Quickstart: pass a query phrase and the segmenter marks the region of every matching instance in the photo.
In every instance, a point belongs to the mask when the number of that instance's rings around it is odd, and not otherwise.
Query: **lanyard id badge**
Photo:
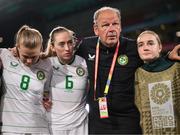
[[[108,112],[107,99],[106,97],[100,97],[99,100],[99,106],[100,118],[108,118],[109,117]]]
[[[120,46],[119,41],[118,41],[115,52],[113,58],[109,73],[105,88],[104,93],[104,97],[102,97],[96,98],[96,94],[97,80],[98,69],[99,55],[99,48],[100,50],[99,45],[100,47],[99,42],[99,38],[96,46],[96,52],[95,67],[94,83],[94,101],[98,101],[99,102],[99,106],[100,118],[107,118],[109,117],[108,112],[107,100],[106,95],[108,94],[109,88],[113,73],[115,66],[118,53],[119,47]]]

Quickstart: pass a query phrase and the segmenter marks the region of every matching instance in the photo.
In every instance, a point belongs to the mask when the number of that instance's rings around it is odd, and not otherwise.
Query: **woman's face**
[[[159,44],[156,38],[153,34],[146,33],[142,35],[138,38],[137,42],[137,46],[138,52],[140,57],[145,63],[150,62],[158,58],[159,58],[161,50],[162,50],[162,45]]]
[[[54,46],[53,44],[52,49],[55,53],[56,51],[57,56],[62,63],[67,64],[72,60],[74,53],[74,44],[71,34],[65,31],[63,32],[61,32],[54,34]]]
[[[19,58],[25,65],[30,67],[32,65],[36,63],[37,63],[37,62],[39,59],[41,51],[41,47],[43,46],[39,45],[38,46],[34,48],[30,48],[23,46],[25,45],[20,45],[17,47],[18,55],[19,53]]]

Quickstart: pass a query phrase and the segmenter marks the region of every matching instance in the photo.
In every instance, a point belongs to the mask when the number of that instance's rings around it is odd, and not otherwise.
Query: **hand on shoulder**
[[[179,44],[175,46],[173,50],[169,53],[168,58],[172,60],[176,60],[179,61],[180,59],[180,44]]]

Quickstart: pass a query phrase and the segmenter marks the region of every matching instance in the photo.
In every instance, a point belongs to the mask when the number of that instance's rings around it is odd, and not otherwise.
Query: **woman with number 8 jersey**
[[[74,49],[76,40],[73,32],[65,27],[56,27],[50,32],[49,39],[47,49],[45,53],[45,57],[51,56],[55,56],[50,58],[53,66],[53,72],[51,81],[51,85],[50,98],[52,102],[52,106],[49,113],[49,119],[51,130],[52,135],[88,135],[88,113],[85,107],[86,105],[87,86],[88,82],[88,77],[87,66],[85,60],[79,56],[74,55]]]
[[[0,110],[1,116],[2,128],[1,126],[2,131],[1,131],[3,135],[14,135],[14,134],[18,135],[22,134],[41,135],[45,135],[49,134],[48,125],[45,115],[45,110],[42,104],[43,93],[44,89],[48,90],[49,88],[50,73],[52,68],[48,59],[43,60],[39,59],[42,48],[42,37],[39,31],[35,29],[25,25],[18,30],[16,37],[16,47],[18,55],[16,58],[10,51],[6,49],[0,49],[0,57],[2,61],[3,67],[2,81],[3,83],[3,94],[1,102],[1,106]]]

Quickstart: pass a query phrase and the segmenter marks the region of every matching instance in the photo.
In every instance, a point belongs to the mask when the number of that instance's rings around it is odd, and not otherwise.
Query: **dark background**
[[[180,0],[0,0],[0,37],[4,38],[0,44],[0,48],[5,47],[10,47],[14,46],[14,37],[19,28],[24,24],[30,25],[39,30],[42,34],[44,38],[44,45],[46,44],[49,32],[55,27],[59,25],[64,26],[71,29],[77,33],[78,37],[92,36],[94,35],[92,25],[93,27],[93,13],[99,8],[103,6],[109,6],[117,8],[121,10],[122,20],[122,26],[123,30],[122,34],[130,38],[136,38],[141,31],[146,29],[153,30],[159,34],[163,42],[164,48],[166,51],[172,49],[175,44],[180,43],[180,37],[176,37],[176,32],[180,31]]]

